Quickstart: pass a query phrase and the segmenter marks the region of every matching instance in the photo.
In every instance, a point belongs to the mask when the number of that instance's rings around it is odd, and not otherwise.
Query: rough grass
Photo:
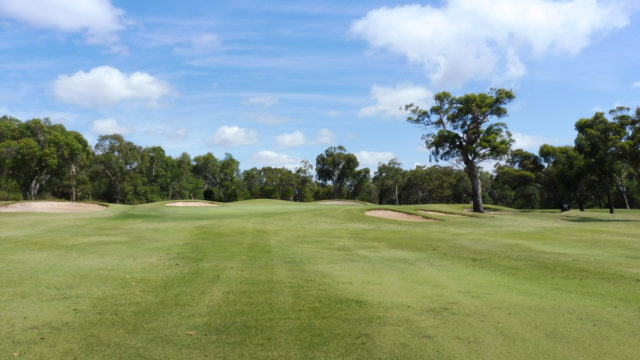
[[[47,359],[221,359],[378,358],[411,359],[529,359],[533,358],[630,359],[638,357],[640,303],[640,211],[620,211],[614,216],[598,211],[558,213],[553,211],[484,215],[463,218],[441,217],[437,223],[411,223],[368,217],[363,213],[373,206],[352,207],[251,200],[214,208],[173,208],[158,204],[112,207],[99,213],[54,214],[0,213],[0,358]],[[462,214],[465,206],[399,206],[410,214],[422,209]]]

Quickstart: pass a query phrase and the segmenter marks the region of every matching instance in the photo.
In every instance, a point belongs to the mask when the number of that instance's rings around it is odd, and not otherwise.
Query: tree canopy
[[[323,154],[319,154],[316,159],[316,173],[319,180],[323,182],[329,182],[332,184],[333,188],[334,199],[338,198],[338,194],[342,193],[343,187],[348,180],[354,175],[356,169],[359,165],[356,155],[347,152],[345,147],[339,145],[327,148]]]
[[[424,127],[427,132],[422,136],[426,146],[436,160],[454,160],[463,164],[471,182],[473,195],[473,212],[484,212],[483,208],[482,191],[479,176],[478,165],[487,160],[498,160],[504,158],[509,152],[512,142],[511,135],[505,123],[489,123],[494,118],[501,118],[507,115],[506,105],[516,97],[511,90],[495,89],[488,93],[468,94],[456,97],[447,92],[440,92],[434,96],[435,104],[429,110],[423,109],[413,104],[409,104],[404,108],[412,114],[407,120],[411,123]]]

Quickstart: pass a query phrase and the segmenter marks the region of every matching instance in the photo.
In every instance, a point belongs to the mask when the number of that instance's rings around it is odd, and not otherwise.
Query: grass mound
[[[365,205],[362,203],[357,201],[347,200],[326,200],[328,201],[323,201],[317,202],[318,204],[327,205]]]

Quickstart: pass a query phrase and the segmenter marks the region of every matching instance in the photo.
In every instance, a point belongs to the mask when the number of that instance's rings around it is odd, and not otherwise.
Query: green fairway
[[[558,213],[554,211],[508,212],[474,216],[462,210],[470,206],[437,205],[403,206],[397,208],[416,215],[418,210],[434,210],[470,216],[423,215],[440,221],[423,223],[403,222],[364,216],[366,210],[384,207],[289,203],[284,201],[254,200],[206,208],[168,207],[163,203],[134,206],[111,206],[105,211],[89,213],[0,213],[0,359],[350,359],[441,359],[637,359],[640,353],[640,211],[619,211],[614,215],[599,211]]]

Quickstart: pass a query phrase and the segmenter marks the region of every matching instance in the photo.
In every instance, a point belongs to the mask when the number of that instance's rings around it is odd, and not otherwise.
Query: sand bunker
[[[101,211],[107,209],[107,206],[93,204],[70,202],[33,201],[35,202],[25,202],[15,203],[3,206],[0,206],[0,212],[37,212],[60,213],[86,212]]]
[[[400,212],[387,210],[372,210],[365,212],[365,215],[370,216],[388,219],[398,220],[402,221],[421,222],[432,222],[437,220],[429,219],[425,218],[421,216],[408,214]]]
[[[441,216],[460,217],[466,217],[466,216],[455,214],[440,212],[434,211],[418,210],[418,212],[426,214]]]
[[[364,204],[354,201],[338,200],[334,200],[332,201],[325,201],[319,202],[320,204],[327,205],[362,205]]]
[[[166,206],[185,207],[216,207],[220,205],[212,203],[204,202],[199,202],[195,201],[189,202],[183,201],[181,202],[175,202],[167,203]]]

